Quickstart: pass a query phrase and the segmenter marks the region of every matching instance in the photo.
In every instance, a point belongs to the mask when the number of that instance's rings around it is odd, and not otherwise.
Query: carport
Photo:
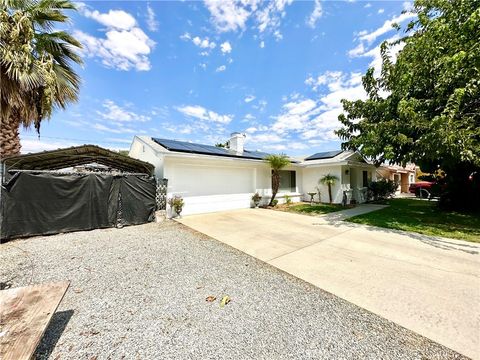
[[[156,207],[156,182],[153,175],[154,166],[150,164],[95,145],[81,146],[16,156],[4,159],[2,165],[2,177],[0,197],[1,210],[0,215],[1,241],[24,236],[52,234],[63,232],[139,224],[153,220]]]

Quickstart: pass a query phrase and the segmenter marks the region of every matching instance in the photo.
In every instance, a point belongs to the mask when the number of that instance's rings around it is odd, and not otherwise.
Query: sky
[[[56,111],[50,120],[42,122],[40,140],[34,130],[21,130],[22,153],[31,152],[85,144],[94,144],[113,149],[128,149],[135,134],[209,144],[227,141],[231,132],[246,133],[246,149],[297,156],[338,149],[342,142],[333,132],[341,126],[337,119],[342,110],[340,99],[364,99],[365,95],[361,82],[362,75],[372,66],[379,72],[381,63],[379,45],[385,40],[394,40],[403,35],[392,28],[393,23],[405,24],[414,16],[406,11],[412,4],[401,1],[299,1],[279,0],[266,2],[254,1],[206,0],[202,1],[104,1],[76,2],[78,12],[69,12],[71,20],[66,29],[82,42],[83,66],[76,68],[82,79],[79,102],[62,111]]]

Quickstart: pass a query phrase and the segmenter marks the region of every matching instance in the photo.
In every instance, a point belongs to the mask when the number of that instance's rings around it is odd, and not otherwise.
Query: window
[[[368,171],[363,171],[362,176],[363,174],[363,187],[368,187]]]
[[[296,173],[297,172],[293,171],[279,170],[280,176],[280,184],[279,189],[280,191],[289,192],[295,192],[296,190]]]

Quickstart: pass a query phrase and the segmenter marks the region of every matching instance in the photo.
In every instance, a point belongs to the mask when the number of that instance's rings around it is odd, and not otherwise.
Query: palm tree
[[[33,124],[39,133],[41,121],[50,117],[54,109],[66,107],[68,103],[77,101],[81,80],[72,67],[74,63],[81,64],[82,60],[76,52],[82,45],[67,32],[54,30],[57,24],[68,22],[68,17],[64,14],[64,10],[76,10],[74,4],[69,0],[0,0],[0,38],[1,114],[0,158],[7,156],[18,154],[21,148],[19,136],[20,124],[29,129]]]
[[[332,202],[332,193],[331,188],[335,183],[338,179],[338,177],[334,175],[329,174],[325,175],[318,181],[318,182],[324,185],[327,185],[328,187],[329,199],[331,205]]]
[[[272,170],[272,197],[270,201],[269,206],[273,206],[273,203],[280,186],[280,170],[289,165],[290,161],[285,154],[275,155],[272,154],[265,157],[265,159],[269,164]]]

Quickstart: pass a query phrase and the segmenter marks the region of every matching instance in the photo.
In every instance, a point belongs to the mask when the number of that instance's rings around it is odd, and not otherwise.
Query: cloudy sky
[[[50,121],[42,124],[40,141],[34,131],[22,131],[23,152],[35,151],[91,143],[114,149],[128,149],[135,134],[212,144],[227,140],[231,132],[239,131],[247,133],[247,148],[292,155],[300,155],[340,148],[340,142],[333,132],[339,125],[337,117],[341,110],[340,99],[356,99],[364,97],[361,78],[369,66],[379,66],[379,45],[383,40],[394,39],[400,35],[391,28],[393,23],[404,23],[412,18],[412,14],[402,12],[410,4],[400,1],[299,1],[279,0],[268,2],[253,0],[240,2],[207,0],[194,2],[132,1],[96,1],[77,3],[79,8],[68,28],[83,44],[84,67],[78,69],[83,81],[79,103],[55,113]]]

